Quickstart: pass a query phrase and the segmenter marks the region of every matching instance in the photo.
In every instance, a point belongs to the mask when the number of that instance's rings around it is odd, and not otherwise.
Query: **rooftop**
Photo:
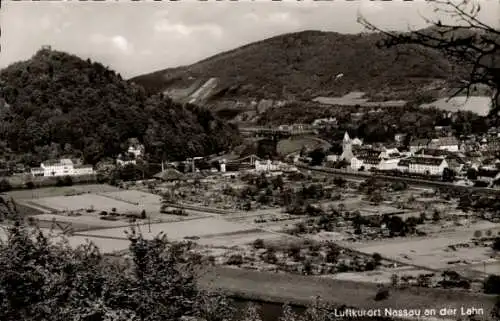
[[[69,166],[73,165],[73,162],[69,159],[65,158],[67,159],[53,160],[47,160],[43,162],[42,161],[42,166]]]
[[[377,157],[364,157],[360,158],[363,162],[368,164],[375,165],[379,164],[381,160]]]
[[[411,141],[410,145],[413,146],[425,146],[429,144],[430,140],[431,139],[415,139]]]
[[[407,159],[402,159],[398,162],[398,166],[403,167],[409,167],[409,165],[411,161],[411,159],[409,158],[405,158]]]
[[[445,146],[458,145],[459,143],[458,139],[453,136],[449,136],[447,137],[443,137],[433,140],[432,139],[432,144],[435,144],[439,146]]]
[[[443,158],[431,157],[412,157],[410,163],[413,164],[424,165],[435,166],[439,166],[444,160]]]
[[[169,168],[153,176],[164,181],[172,181],[184,179],[184,174],[183,174],[175,169],[171,168]]]

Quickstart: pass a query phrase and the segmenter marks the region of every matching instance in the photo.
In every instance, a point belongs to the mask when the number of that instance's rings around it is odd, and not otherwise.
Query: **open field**
[[[119,190],[121,191],[108,192],[104,193],[100,193],[100,195],[110,198],[126,202],[131,204],[146,205],[154,205],[160,208],[161,204],[162,197],[158,195],[144,192],[136,190]]]
[[[89,185],[77,185],[65,187],[51,187],[41,188],[29,190],[21,190],[11,191],[6,194],[16,200],[40,198],[60,196],[82,193],[103,193],[110,192],[119,191],[119,188],[110,185],[104,184],[91,184]]]
[[[477,264],[466,267],[470,270],[487,273],[488,274],[493,274],[500,275],[500,261],[495,261],[497,262],[492,262],[481,264]]]
[[[492,254],[490,249],[486,247],[458,248],[456,252],[447,249],[448,245],[453,245],[468,242],[472,233],[465,232],[465,234],[457,233],[451,233],[437,237],[415,238],[400,238],[389,240],[385,240],[362,243],[357,243],[345,244],[358,250],[368,254],[377,253],[389,258],[412,264],[415,264],[435,269],[446,269],[454,266],[458,263],[449,264],[448,262],[465,261],[471,264],[476,264],[488,259]]]
[[[400,100],[395,100],[380,102],[370,102],[368,98],[363,98],[366,94],[362,92],[351,92],[341,97],[317,97],[312,100],[318,102],[325,105],[348,106],[354,106],[358,105],[361,107],[403,107],[406,103],[406,101]]]
[[[70,246],[75,248],[79,246],[88,242],[92,243],[98,247],[100,252],[105,254],[109,254],[114,252],[121,251],[128,249],[130,242],[125,239],[113,239],[93,237],[88,237],[77,235],[71,236],[67,238]]]
[[[470,111],[478,114],[482,116],[486,116],[488,114],[491,103],[490,97],[482,96],[472,96],[468,97],[464,96],[459,96],[451,98],[443,98],[428,104],[424,104],[419,107],[435,107],[439,109],[452,112],[460,111]]]
[[[202,218],[186,221],[175,222],[169,223],[165,223],[151,224],[151,233],[149,230],[149,226],[145,225],[140,228],[145,238],[152,238],[162,232],[166,234],[169,239],[176,240],[181,240],[190,236],[198,236],[198,237],[239,232],[250,231],[254,232],[255,228],[239,224],[228,222],[224,220],[215,218]],[[102,235],[108,237],[125,238],[124,229],[120,228],[114,228],[112,229],[106,229],[81,233],[81,235],[92,236],[98,236]]]
[[[206,236],[202,237],[198,240],[196,242],[201,245],[208,245],[216,247],[231,247],[236,246],[241,247],[250,244],[257,239],[261,239],[265,241],[277,240],[283,238],[283,236],[259,230],[249,231],[238,232],[226,235]]]
[[[52,226],[52,221],[54,220],[59,223],[66,224],[71,224],[74,230],[85,230],[101,228],[109,228],[122,226],[130,224],[124,221],[118,221],[102,220],[96,215],[68,216],[64,215],[48,214],[41,214],[36,216],[36,218],[40,223],[48,226]]]
[[[323,276],[326,278],[330,278],[338,280],[349,280],[353,281],[364,282],[390,284],[391,282],[391,277],[394,273],[400,277],[404,275],[416,277],[420,274],[426,274],[430,272],[423,270],[416,269],[409,267],[403,267],[401,268],[391,269],[389,270],[385,269],[381,269],[373,271],[361,272],[351,272],[339,273],[331,275]]]
[[[337,305],[369,309],[379,308],[406,309],[440,309],[445,307],[452,308],[470,307],[483,308],[485,313],[481,316],[479,320],[491,320],[490,313],[495,301],[495,296],[479,295],[458,291],[422,288],[390,289],[390,296],[387,300],[379,301],[374,300],[377,289],[377,284],[335,280],[322,277],[317,277],[270,273],[220,267],[216,267],[201,276],[199,282],[201,286],[210,289],[219,289],[231,295],[236,295],[243,298],[302,305],[311,303],[318,295],[323,301]]]
[[[300,138],[292,138],[279,141],[277,145],[277,153],[280,155],[287,155],[295,152],[299,152],[303,148],[312,149],[320,147],[326,145],[326,142],[322,142],[322,141],[314,137],[302,137]]]
[[[114,207],[118,213],[137,212],[137,213],[141,211],[142,207],[95,194],[80,194],[82,195],[68,196],[60,196],[39,198],[31,201],[36,205],[40,205],[44,207],[50,208],[56,211],[74,211],[93,208],[97,211],[106,211],[110,212]]]

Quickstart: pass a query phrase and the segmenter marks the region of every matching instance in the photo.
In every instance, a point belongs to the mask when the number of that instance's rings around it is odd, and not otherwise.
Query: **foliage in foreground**
[[[257,306],[251,305],[242,313],[238,313],[231,301],[217,293],[209,293],[197,287],[196,276],[202,265],[199,256],[193,255],[191,242],[171,243],[162,235],[148,241],[133,231],[129,235],[130,244],[129,255],[122,257],[103,256],[97,247],[89,243],[73,249],[65,238],[43,234],[38,228],[28,227],[18,221],[7,230],[7,240],[0,242],[0,320],[49,321],[163,321],[186,320],[207,321],[263,321]],[[285,305],[280,321],[327,321],[335,319],[330,307],[316,299],[314,304],[303,313],[295,313],[289,305]]]
[[[100,253],[98,248],[90,243],[79,246],[75,249],[71,248],[65,238],[45,235],[39,229],[26,226],[17,221],[8,231],[8,238],[0,244],[0,320],[10,321],[29,320],[65,321],[69,320],[102,321],[133,321],[138,320],[153,321],[180,320],[187,315],[207,321],[235,320],[235,309],[228,299],[216,293],[208,293],[197,288],[195,276],[200,266],[199,258],[191,254],[191,243],[171,243],[162,235],[148,241],[133,232],[129,234],[130,244],[130,255],[124,258],[107,257]],[[242,316],[243,320],[260,320],[255,308],[251,307]]]

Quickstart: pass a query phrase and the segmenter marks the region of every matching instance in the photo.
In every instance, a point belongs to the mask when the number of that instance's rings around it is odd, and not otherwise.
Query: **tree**
[[[260,314],[260,312],[256,305],[252,304],[249,304],[245,310],[241,319],[239,320],[242,321],[262,321]]]
[[[325,152],[320,148],[318,148],[309,153],[309,157],[311,157],[311,160],[310,165],[313,166],[321,166],[326,156]]]
[[[391,216],[387,224],[387,229],[388,227],[391,236],[399,235],[404,236],[407,230],[407,227],[404,221],[398,216]]]
[[[432,219],[435,223],[436,222],[440,221],[441,217],[439,212],[436,208],[433,213]]]
[[[492,249],[495,251],[500,251],[500,237],[496,237],[492,245]]]
[[[474,238],[481,238],[482,236],[482,232],[480,230],[476,230],[474,233]]]
[[[489,294],[500,294],[500,276],[496,275],[491,275],[487,277],[487,278],[484,282],[484,293]]]
[[[447,167],[445,168],[444,169],[442,175],[442,180],[445,182],[453,182],[456,174],[455,173],[453,170]]]
[[[478,176],[478,171],[474,168],[470,168],[467,170],[467,174],[466,174],[468,179],[471,180],[476,180]]]
[[[73,185],[73,181],[71,177],[68,175],[66,175],[63,179],[63,186],[71,186]]]
[[[31,189],[35,188],[35,184],[31,181],[29,181],[25,183],[25,185],[27,189]]]
[[[372,258],[376,266],[379,266],[380,265],[382,260],[382,256],[378,253],[373,253]]]
[[[500,296],[498,296],[495,301],[495,304],[491,312],[491,316],[496,320],[500,320]]]
[[[288,304],[285,304],[283,307],[282,311],[282,315],[280,316],[279,321],[296,321],[300,320],[298,316],[297,315]]]
[[[262,239],[256,239],[253,243],[253,247],[256,249],[260,249],[264,248],[264,240]]]
[[[470,72],[462,81],[462,85],[455,95],[465,92],[469,95],[476,85],[484,85],[490,88],[492,92],[492,102],[491,115],[497,116],[500,109],[500,32],[496,27],[488,25],[478,18],[481,7],[479,2],[462,0],[463,1],[442,0],[434,1],[437,13],[443,13],[454,21],[450,23],[444,22],[439,18],[426,20],[433,27],[408,33],[396,33],[382,30],[361,16],[357,20],[369,30],[382,32],[385,36],[384,40],[378,45],[382,47],[391,47],[405,45],[416,45],[421,49],[437,51],[453,62],[467,67]]]
[[[399,278],[397,274],[392,274],[391,277],[391,283],[392,287],[397,287],[399,283]]]
[[[0,193],[11,191],[12,187],[10,183],[7,179],[4,178],[0,180]]]
[[[195,305],[195,311],[194,315],[201,319],[205,321],[229,321],[233,319],[234,314],[236,311],[234,307],[233,302],[226,297],[221,295],[218,293],[212,293],[210,292],[200,296]]]
[[[335,177],[333,181],[334,184],[338,187],[344,187],[347,181],[344,178],[340,177]]]
[[[389,289],[385,288],[386,287],[382,287],[378,289],[376,294],[375,296],[375,300],[378,301],[385,300],[389,298],[390,294]]]

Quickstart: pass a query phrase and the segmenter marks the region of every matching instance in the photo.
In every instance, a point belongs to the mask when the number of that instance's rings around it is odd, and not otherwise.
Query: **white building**
[[[278,162],[272,162],[271,160],[263,161],[255,160],[255,171],[260,172],[293,172],[298,170],[295,166],[291,166],[288,164],[277,161]]]
[[[138,164],[137,163],[135,159],[127,159],[117,158],[116,163],[119,166],[134,165]]]
[[[62,159],[58,160],[48,160],[41,163],[40,167],[44,172],[44,176],[62,176],[73,175],[74,171],[74,166],[73,162],[69,159]]]
[[[398,169],[398,165],[401,159],[402,158],[385,158],[387,159],[382,159],[379,165],[379,170],[396,170]]]
[[[133,145],[129,146],[128,150],[126,151],[130,154],[134,155],[135,158],[141,158],[144,154],[144,146],[139,144],[137,145]]]
[[[356,137],[356,139],[355,137],[352,141],[352,145],[355,146],[361,146],[363,143],[361,139],[360,141],[360,139]]]
[[[458,152],[459,150],[460,143],[456,138],[452,136],[447,136],[449,137],[444,137],[436,139],[432,139],[428,145],[430,148],[434,148],[442,150],[446,150],[452,152]]]
[[[400,153],[398,149],[396,148],[384,148],[382,152],[380,154],[380,158],[388,159],[389,158],[394,158],[393,155],[399,155]]]
[[[411,157],[409,165],[409,172],[411,173],[429,175],[442,175],[444,169],[448,167],[447,161],[443,158],[437,157]]]
[[[326,156],[326,161],[329,162],[337,162],[339,159],[339,155],[331,154]]]
[[[74,166],[73,174],[74,176],[83,175],[87,175],[94,174],[94,170],[92,165],[77,165],[79,166]]]
[[[410,153],[413,154],[422,149],[427,148],[430,142],[430,140],[428,139],[415,139],[410,142],[409,150],[410,148]]]
[[[75,166],[72,160],[68,159],[62,159],[58,160],[48,160],[41,163],[40,167],[31,168],[31,174],[34,176],[73,176],[82,175],[93,174],[94,172],[92,165],[83,165]]]
[[[400,171],[400,172],[407,173],[409,172],[409,167],[411,160],[411,158],[406,158],[402,159],[398,162],[397,167],[396,169]]]
[[[312,124],[313,127],[318,127],[337,124],[337,120],[335,117],[331,117],[329,118],[315,119]]]
[[[373,168],[378,170],[381,161],[382,160],[376,157],[356,157],[356,156],[351,159],[351,168],[354,170],[359,170],[362,168],[365,170],[369,170]]]
[[[407,134],[403,133],[396,133],[394,137],[394,141],[398,144],[403,144],[405,139],[406,139]]]
[[[33,176],[44,176],[44,169],[40,167],[34,167],[36,168],[31,168],[30,171]]]

